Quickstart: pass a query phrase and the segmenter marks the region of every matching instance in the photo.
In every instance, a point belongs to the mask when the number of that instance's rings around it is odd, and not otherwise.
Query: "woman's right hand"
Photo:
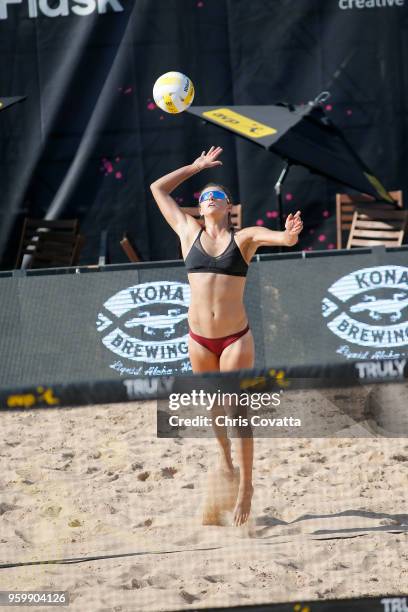
[[[216,147],[212,146],[207,153],[203,151],[200,157],[195,160],[192,165],[197,171],[199,171],[217,166],[222,165],[221,161],[217,159],[223,150],[221,147]]]

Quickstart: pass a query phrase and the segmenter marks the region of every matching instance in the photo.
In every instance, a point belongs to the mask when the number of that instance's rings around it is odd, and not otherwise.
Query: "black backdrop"
[[[0,114],[0,264],[2,269],[13,268],[23,217],[78,218],[87,240],[81,263],[96,263],[101,230],[108,229],[112,262],[125,261],[118,244],[123,231],[129,231],[145,259],[165,259],[177,257],[176,239],[159,214],[148,189],[151,180],[192,160],[205,148],[215,143],[224,147],[224,166],[212,174],[196,176],[175,193],[181,203],[192,204],[197,189],[212,177],[230,187],[236,200],[244,203],[244,223],[275,227],[276,204],[272,189],[282,164],[277,157],[188,115],[171,116],[157,109],[151,100],[153,83],[160,74],[175,69],[190,75],[196,87],[196,105],[267,104],[282,100],[297,103],[306,102],[327,88],[332,95],[325,109],[368,165],[389,189],[407,189],[407,128],[408,52],[408,0],[159,0],[88,0],[89,15],[76,14],[87,7],[72,0],[44,0],[47,16],[37,6],[37,16],[29,15],[27,0],[14,5],[0,0],[0,47],[1,53],[0,96],[28,95],[28,101]],[[334,195],[339,186],[295,166],[285,185],[285,213],[301,208],[305,218],[305,228],[299,248],[333,248],[335,240]]]

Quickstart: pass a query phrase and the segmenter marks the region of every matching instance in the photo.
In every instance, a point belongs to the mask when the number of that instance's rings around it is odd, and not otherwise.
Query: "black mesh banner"
[[[261,0],[170,0],[161,3],[148,0],[0,0],[0,43],[3,62],[0,77],[0,97],[27,96],[26,101],[0,112],[0,181],[3,189],[0,207],[0,263],[2,270],[14,267],[23,218],[78,218],[86,241],[81,257],[82,265],[97,262],[101,231],[107,230],[112,264],[126,261],[118,243],[124,231],[130,232],[141,255],[146,261],[176,258],[178,242],[154,203],[147,186],[161,175],[193,161],[206,148],[213,144],[224,147],[223,167],[184,183],[174,194],[180,204],[194,204],[196,191],[211,179],[229,186],[236,201],[244,204],[244,224],[276,228],[277,206],[273,188],[282,167],[281,158],[185,113],[173,116],[158,109],[151,98],[154,81],[168,70],[179,70],[191,77],[196,90],[194,105],[265,105],[282,101],[294,104],[307,103],[325,89],[332,94],[322,108],[386,188],[407,190],[407,81],[406,77],[408,12],[407,0],[288,0],[265,2]],[[284,214],[301,209],[306,223],[299,247],[306,249],[332,249],[335,244],[335,192],[344,188],[299,166],[292,168],[284,188]]]
[[[263,262],[259,265],[262,279],[261,307],[266,364],[274,363],[279,355],[283,363],[294,364],[316,362],[328,363],[352,359],[377,359],[406,358],[408,345],[407,308],[408,269],[406,265],[406,252],[387,254],[380,250],[374,255],[343,256]]]
[[[51,384],[126,378],[186,375],[191,373],[187,344],[188,332],[187,318],[190,294],[184,265],[176,263],[164,266],[147,264],[120,269],[110,267],[104,271],[70,273],[17,275],[0,278],[1,356],[0,385],[6,388],[36,384],[41,380]],[[256,346],[255,368],[317,366],[330,368],[346,362],[390,360],[402,364],[406,362],[408,343],[408,273],[406,249],[394,252],[374,248],[374,254],[355,253],[307,257],[270,256],[269,260],[252,263],[245,292],[245,303]],[[398,367],[388,375],[398,375]],[[367,377],[375,374],[367,369]]]

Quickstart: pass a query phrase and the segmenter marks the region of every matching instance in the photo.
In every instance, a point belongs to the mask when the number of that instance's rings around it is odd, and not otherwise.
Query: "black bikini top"
[[[237,244],[234,239],[234,232],[231,228],[231,240],[224,252],[217,256],[210,256],[203,248],[200,239],[201,235],[205,228],[202,228],[197,236],[185,260],[185,263],[188,273],[209,272],[217,274],[245,277],[248,269],[248,265],[243,257],[241,252]]]

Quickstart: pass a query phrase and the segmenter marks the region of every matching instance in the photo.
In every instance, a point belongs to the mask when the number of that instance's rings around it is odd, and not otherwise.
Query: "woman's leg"
[[[252,479],[253,455],[253,441],[252,434],[249,438],[247,428],[240,437],[238,428],[238,437],[236,438],[237,450],[237,459],[240,470],[240,480],[238,496],[233,515],[234,524],[238,526],[243,524],[247,521],[250,511],[253,492]],[[246,334],[224,349],[220,357],[220,371],[230,371],[251,368],[253,368],[255,359],[254,343],[251,331],[248,331]]]
[[[192,367],[194,373],[214,371],[219,371],[219,357],[197,342],[189,336],[188,341],[189,355]],[[231,453],[231,444],[227,434],[226,428],[221,426],[217,426],[215,422],[216,416],[221,415],[225,415],[223,408],[215,405],[211,411],[211,415],[213,424],[213,428],[220,450],[220,459],[221,467],[233,473],[233,467]]]

